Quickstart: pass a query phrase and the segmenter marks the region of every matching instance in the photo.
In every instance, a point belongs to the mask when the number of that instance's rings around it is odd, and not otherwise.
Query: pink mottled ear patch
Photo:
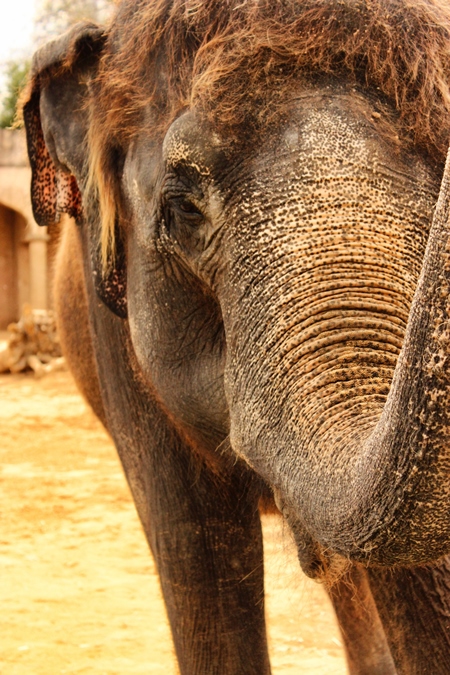
[[[43,226],[58,222],[62,213],[66,213],[78,220],[82,214],[82,204],[81,195],[75,177],[68,172],[56,166],[47,148],[42,130],[38,105],[33,105],[33,97],[24,109],[24,117],[26,122],[28,150],[32,171],[31,194],[33,213],[37,223]]]

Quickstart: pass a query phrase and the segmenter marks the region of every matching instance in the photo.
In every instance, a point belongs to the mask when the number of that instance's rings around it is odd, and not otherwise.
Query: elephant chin
[[[323,580],[330,587],[339,579],[344,575],[349,568],[350,564],[349,560],[339,555],[323,549],[309,534],[291,511],[286,507],[277,490],[274,490],[273,494],[276,506],[282,514],[289,526],[293,535],[297,551],[297,556],[303,571],[309,578]]]

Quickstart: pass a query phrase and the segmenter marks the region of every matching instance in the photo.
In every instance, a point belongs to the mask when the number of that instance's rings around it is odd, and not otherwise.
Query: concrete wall
[[[25,136],[24,132],[20,130],[0,129],[0,167],[28,167],[28,162]]]
[[[28,164],[24,131],[0,130],[0,330],[4,329],[8,323],[18,318],[24,303],[29,303],[35,309],[46,309],[49,305],[49,282],[50,276],[47,252],[49,237],[46,228],[39,227],[33,219],[30,194],[31,171]]]
[[[0,328],[4,327],[16,318],[17,312],[17,266],[15,250],[15,234],[14,230],[15,218],[15,212],[1,205],[0,206]]]

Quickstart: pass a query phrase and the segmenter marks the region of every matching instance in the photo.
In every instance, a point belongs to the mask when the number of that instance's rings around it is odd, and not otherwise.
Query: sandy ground
[[[154,674],[175,675],[177,670],[155,569],[134,510],[130,495],[111,441],[78,394],[69,373],[55,373],[39,381],[28,375],[0,375],[0,527],[0,675],[52,675],[62,673],[102,675]],[[339,633],[324,589],[301,574],[287,533],[283,531],[277,517],[264,517],[268,632],[274,675],[343,675],[346,671]]]

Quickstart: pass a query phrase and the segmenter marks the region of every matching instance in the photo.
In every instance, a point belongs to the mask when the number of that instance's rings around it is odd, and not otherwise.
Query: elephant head
[[[25,109],[32,160],[37,137],[46,162],[34,160],[34,201],[37,218],[44,222],[64,210],[74,214],[87,235],[99,294],[130,326],[133,345],[142,374],[160,403],[193,447],[220,471],[228,453],[245,461],[272,489],[302,548],[312,541],[352,559],[387,564],[425,562],[450,552],[450,469],[448,409],[448,179],[445,175],[430,232],[449,134],[445,120],[450,103],[445,62],[450,42],[443,10],[431,3],[376,2],[280,3],[275,10],[264,2],[192,5],[176,0],[171,3],[124,2],[108,33],[91,26],[80,26],[36,56],[30,97]],[[41,190],[44,175],[50,175],[51,196]],[[99,240],[103,235],[103,271],[100,263]]]

